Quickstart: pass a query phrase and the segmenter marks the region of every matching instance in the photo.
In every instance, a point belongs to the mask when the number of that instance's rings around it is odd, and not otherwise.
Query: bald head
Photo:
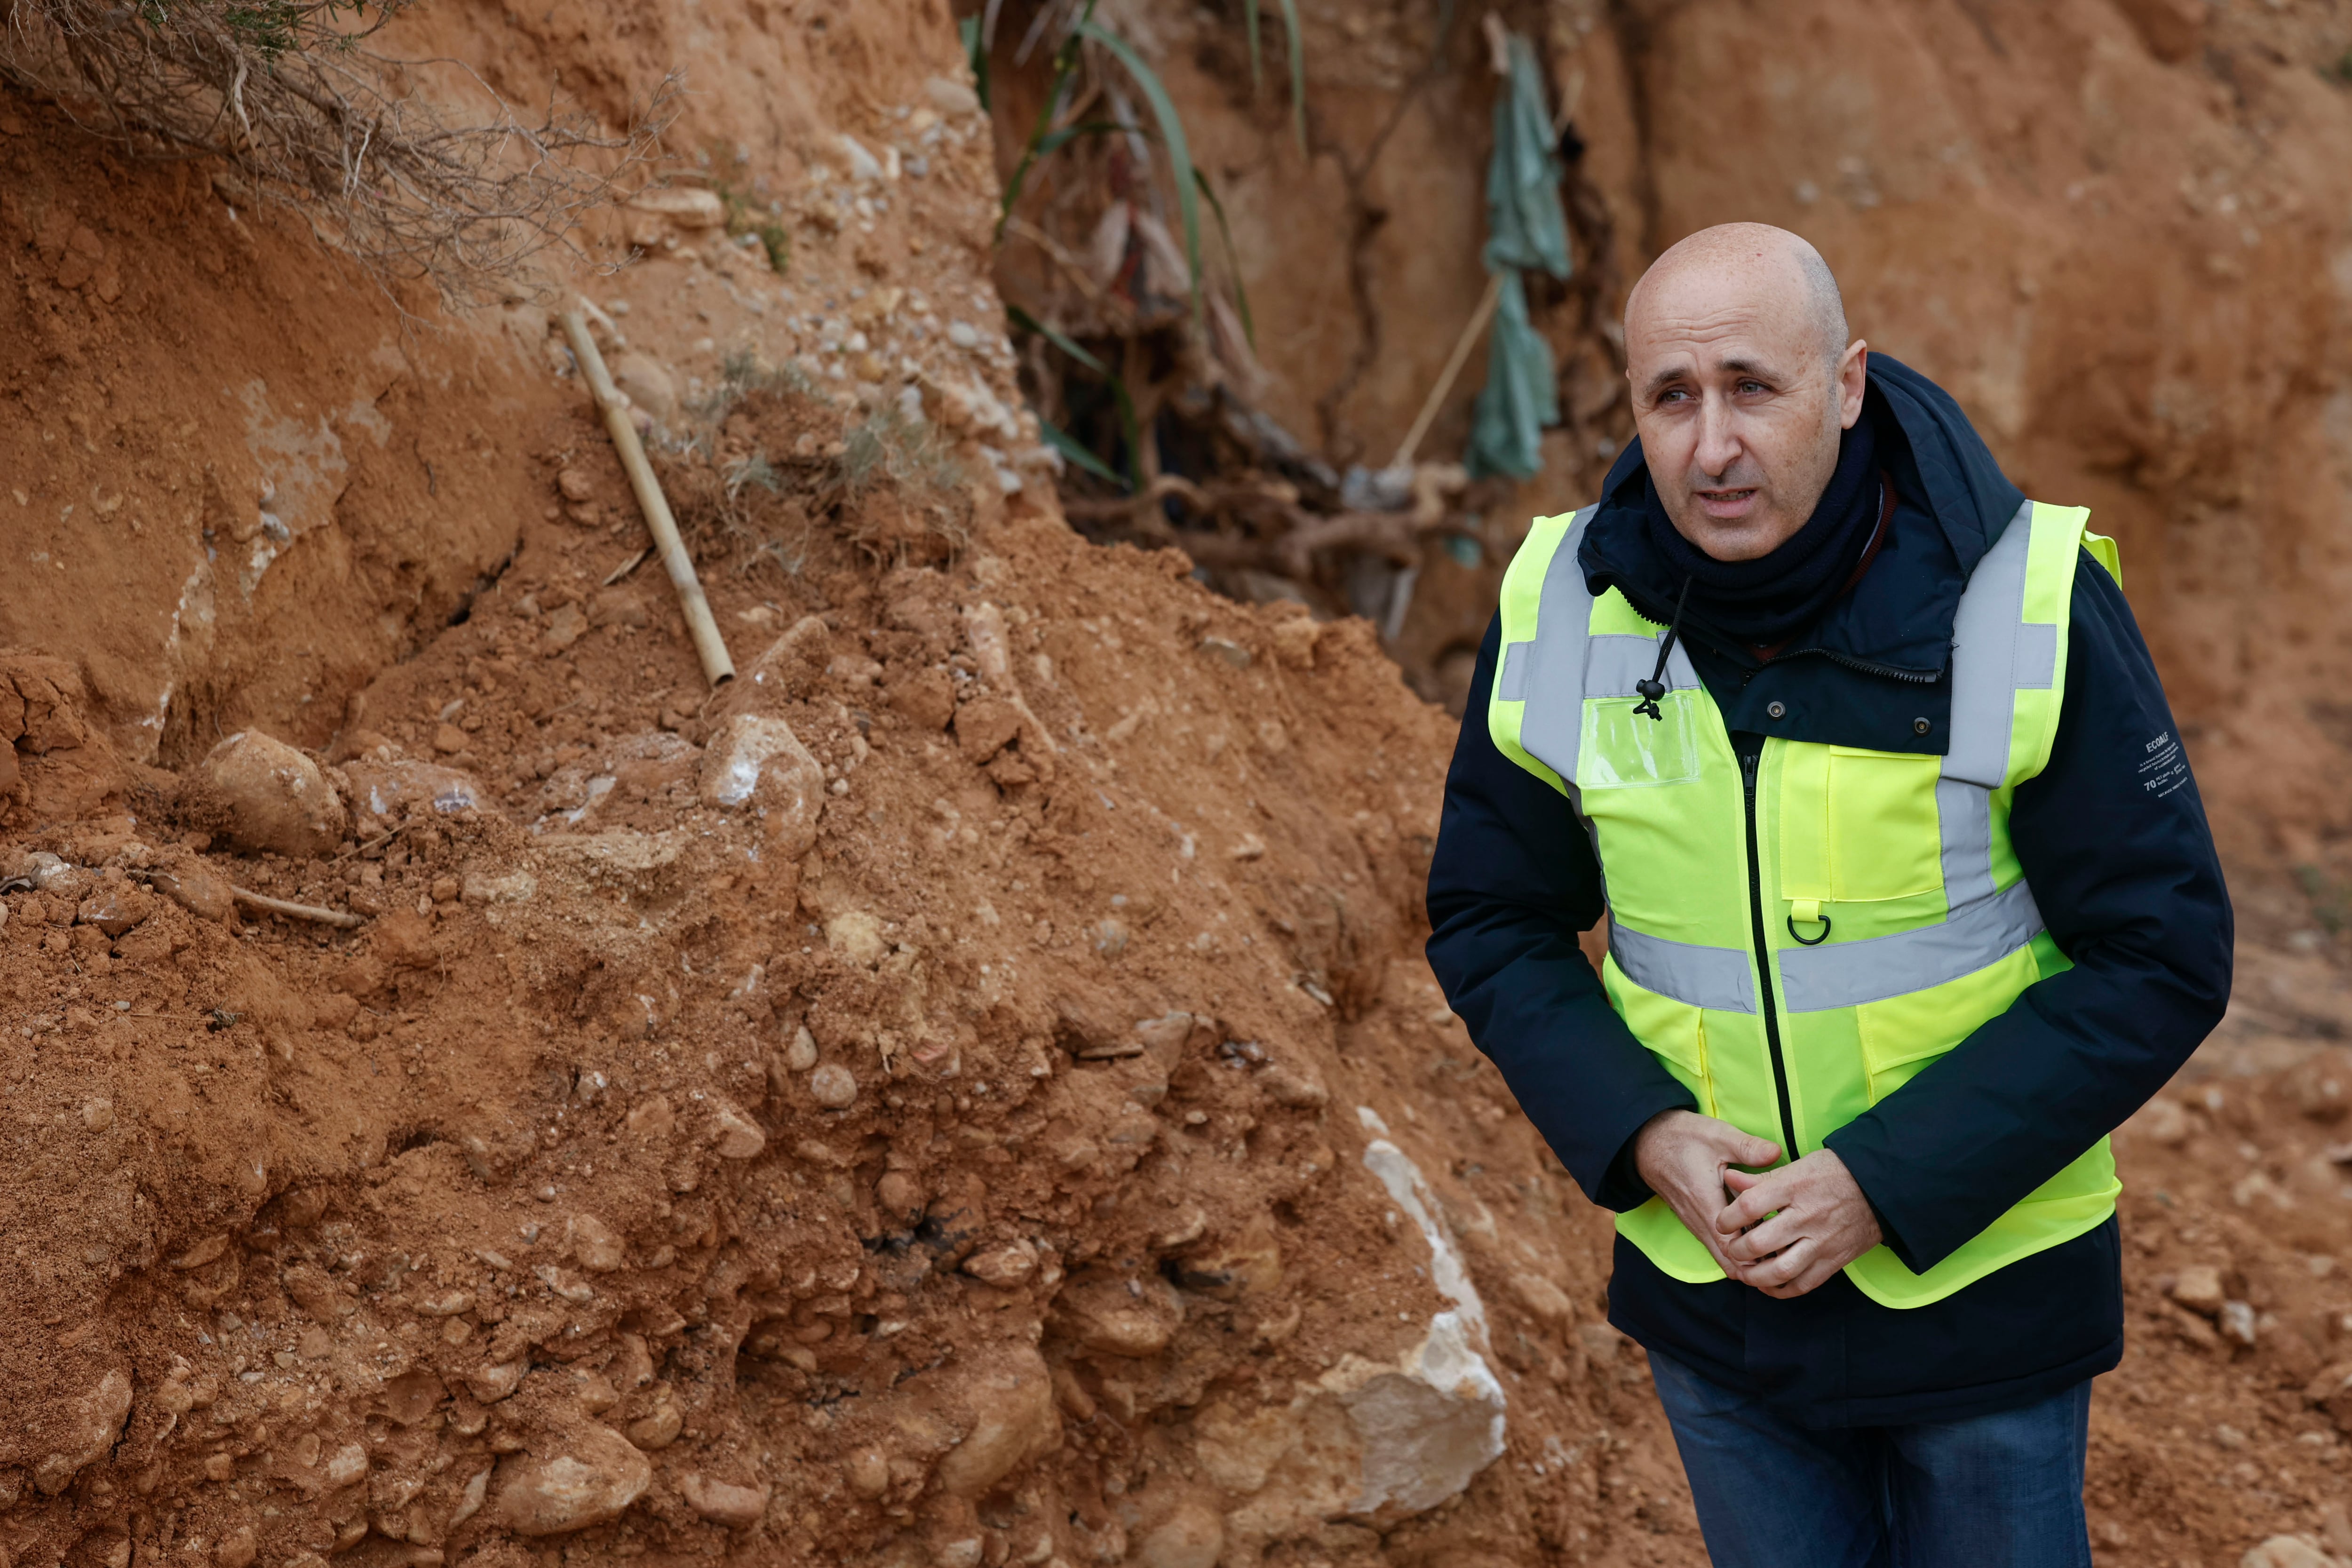
[[[1779,310],[1802,314],[1826,354],[1834,360],[1848,342],[1848,327],[1839,287],[1827,263],[1813,246],[1799,235],[1769,225],[1737,222],[1694,232],[1661,254],[1627,297],[1624,327],[1630,340],[1641,314],[1653,298],[1664,302],[1692,289],[1718,294],[1730,289],[1748,290]]]
[[[1810,518],[1835,468],[1841,434],[1860,416],[1866,384],[1866,344],[1850,342],[1838,284],[1818,251],[1800,236],[1769,226],[1742,223],[1699,230],[1664,252],[1628,297],[1623,327],[1635,417],[1654,484],[1678,531],[1717,560],[1747,560],[1770,553]]]

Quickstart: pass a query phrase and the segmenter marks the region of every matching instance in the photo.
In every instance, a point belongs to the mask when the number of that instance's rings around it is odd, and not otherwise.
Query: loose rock
[[[677,407],[676,384],[669,373],[660,363],[646,353],[632,352],[621,354],[614,362],[611,372],[615,385],[630,398],[631,402],[658,423],[665,423]]]
[[[626,1429],[627,1439],[637,1448],[649,1451],[660,1450],[676,1439],[682,1428],[682,1415],[673,1405],[664,1404],[646,1416],[631,1424]]]
[[[713,1120],[716,1135],[716,1151],[721,1158],[740,1161],[753,1158],[765,1147],[765,1132],[743,1111],[735,1107],[722,1103],[716,1108]]]
[[[1005,1246],[978,1251],[967,1258],[961,1266],[962,1271],[988,1285],[1001,1289],[1013,1289],[1027,1281],[1034,1274],[1038,1262],[1038,1255],[1034,1245],[1022,1238]]]
[[[730,1528],[745,1528],[759,1521],[764,1513],[772,1492],[767,1485],[743,1486],[690,1472],[679,1481],[679,1489],[690,1507],[704,1519]]]
[[[242,731],[214,748],[200,765],[199,773],[226,816],[230,837],[242,848],[301,859],[331,852],[341,839],[349,823],[344,805],[317,764],[299,751],[257,731]]]
[[[366,1476],[368,1465],[365,1450],[357,1443],[344,1445],[336,1449],[326,1462],[323,1473],[329,1486],[339,1489],[354,1484]]]
[[[762,815],[769,838],[784,859],[799,859],[814,844],[824,801],[825,783],[823,769],[783,719],[745,714],[731,718],[712,740],[702,762],[701,794],[706,803],[726,810],[750,804]]]
[[[805,1025],[797,1026],[784,1057],[785,1068],[793,1072],[806,1072],[814,1067],[818,1060],[818,1048],[813,1036]]]
[[[825,1064],[817,1068],[810,1076],[810,1089],[812,1096],[818,1105],[830,1110],[844,1110],[855,1104],[858,1090],[856,1080],[849,1069],[837,1064]]]
[[[125,885],[110,885],[82,900],[76,914],[77,922],[96,927],[110,938],[119,938],[143,922],[152,911],[152,901],[145,895]]]
[[[131,1384],[127,1373],[116,1368],[106,1372],[98,1384],[74,1407],[60,1447],[41,1458],[34,1467],[35,1486],[44,1496],[53,1496],[65,1488],[82,1468],[110,1452],[127,1418],[131,1402]]]
[[[354,761],[344,766],[344,776],[351,787],[352,808],[380,817],[394,817],[421,807],[444,815],[480,807],[486,796],[479,784],[469,774],[458,769],[435,763],[402,760],[390,762]]]
[[[500,1465],[502,1480],[491,1517],[519,1535],[538,1537],[569,1532],[615,1519],[644,1494],[652,1482],[652,1465],[638,1449],[609,1428],[585,1422],[544,1447]]]
[[[567,1223],[567,1239],[573,1258],[583,1268],[596,1272],[609,1272],[620,1268],[625,1261],[625,1247],[621,1238],[602,1220],[593,1214],[580,1213],[572,1215]]]
[[[1036,1351],[1024,1347],[974,1378],[968,1387],[975,1418],[968,1436],[941,1459],[938,1472],[940,1483],[952,1495],[970,1498],[982,1494],[1018,1467],[1047,1452],[1059,1438],[1059,1421],[1047,1367]]]
[[[1139,1568],[1213,1568],[1225,1544],[1223,1516],[1206,1500],[1190,1497],[1180,1503],[1164,1521],[1143,1533],[1129,1561]]]
[[[2209,1265],[2191,1265],[2181,1270],[2172,1289],[2172,1299],[2180,1305],[2210,1318],[2219,1313],[2224,1302],[2224,1290],[2219,1269]]]
[[[704,188],[681,186],[649,189],[632,196],[627,205],[633,210],[662,216],[682,228],[692,230],[719,226],[726,221],[725,205],[716,193]]]
[[[2240,1568],[2337,1568],[2336,1561],[2310,1544],[2294,1536],[2277,1534],[2247,1552],[2241,1560]]]

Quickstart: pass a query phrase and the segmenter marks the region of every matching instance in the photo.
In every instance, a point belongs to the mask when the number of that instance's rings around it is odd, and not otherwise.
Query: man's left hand
[[[1734,1277],[1774,1298],[1790,1299],[1809,1293],[1883,1239],[1882,1230],[1868,1201],[1837,1153],[1824,1148],[1761,1176],[1732,1169],[1725,1172],[1726,1185],[1738,1196],[1717,1216],[1717,1227],[1726,1237],[1722,1252],[1737,1268]]]

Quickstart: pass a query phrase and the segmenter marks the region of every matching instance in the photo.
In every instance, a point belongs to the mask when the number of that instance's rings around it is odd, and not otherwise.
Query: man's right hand
[[[1636,1170],[1655,1193],[1664,1198],[1688,1230],[1705,1245],[1728,1277],[1740,1279],[1748,1265],[1733,1262],[1722,1251],[1727,1238],[1717,1228],[1717,1219],[1736,1195],[1727,1190],[1724,1172],[1734,1166],[1766,1168],[1780,1160],[1781,1150],[1768,1140],[1749,1135],[1730,1123],[1687,1110],[1674,1109],[1652,1118],[1634,1137]]]

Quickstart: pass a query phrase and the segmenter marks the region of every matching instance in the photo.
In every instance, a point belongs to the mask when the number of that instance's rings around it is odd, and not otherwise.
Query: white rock
[[[1220,1403],[1195,1417],[1195,1447],[1208,1479],[1243,1501],[1226,1516],[1227,1536],[1254,1548],[1316,1528],[1330,1519],[1357,1516],[1382,1526],[1426,1510],[1462,1492],[1504,1449],[1506,1394],[1481,1353],[1486,1345],[1483,1307],[1426,1183],[1407,1155],[1383,1136],[1368,1145],[1363,1163],[1381,1183],[1390,1202],[1413,1218],[1429,1247],[1431,1280],[1454,1304],[1434,1315],[1418,1342],[1390,1361],[1349,1353],[1287,1405],[1244,1412]],[[1378,1116],[1361,1112],[1367,1128],[1385,1132]]]
[[[368,1464],[365,1449],[357,1443],[342,1445],[328,1458],[324,1469],[325,1479],[330,1487],[341,1488],[354,1484],[367,1475]]]
[[[569,1532],[616,1518],[646,1491],[652,1480],[652,1462],[620,1435],[600,1425],[587,1422],[556,1438],[544,1439],[529,1453],[501,1464],[499,1491],[490,1517],[519,1535],[536,1537]]]
[[[981,340],[978,331],[969,323],[959,319],[950,321],[947,330],[947,334],[950,342],[959,348],[970,350],[977,347]]]
[[[626,204],[633,209],[667,218],[681,227],[692,229],[718,226],[727,220],[723,200],[714,192],[694,187],[668,187],[641,191]]]
[[[2271,1537],[2247,1552],[2242,1559],[2240,1568],[2338,1568],[2337,1561],[2309,1542],[2294,1536],[2281,1534]]]
[[[473,1517],[482,1507],[486,1498],[487,1489],[492,1471],[487,1468],[478,1471],[468,1479],[448,1521],[446,1528],[451,1530]]]
[[[881,162],[853,136],[842,132],[837,141],[847,161],[849,175],[854,180],[863,182],[880,181],[885,173]]]
[[[2220,1310],[2218,1323],[2223,1337],[2248,1347],[2254,1345],[2257,1335],[2257,1317],[2250,1304],[2240,1300],[2231,1300],[2224,1301]]]
[[[824,801],[824,772],[783,719],[743,713],[730,720],[706,749],[700,786],[703,799],[713,806],[730,810],[749,804],[762,816],[770,840],[786,859],[798,859],[813,846]]]
[[[443,815],[481,806],[485,796],[481,785],[468,773],[445,765],[404,760],[386,762],[359,760],[344,764],[344,776],[352,786],[353,809],[383,817],[394,817],[411,808],[424,806]]]
[[[796,1026],[793,1039],[786,1050],[784,1060],[787,1069],[795,1072],[806,1072],[816,1065],[818,1058],[818,1049],[813,1036],[804,1024]]]

